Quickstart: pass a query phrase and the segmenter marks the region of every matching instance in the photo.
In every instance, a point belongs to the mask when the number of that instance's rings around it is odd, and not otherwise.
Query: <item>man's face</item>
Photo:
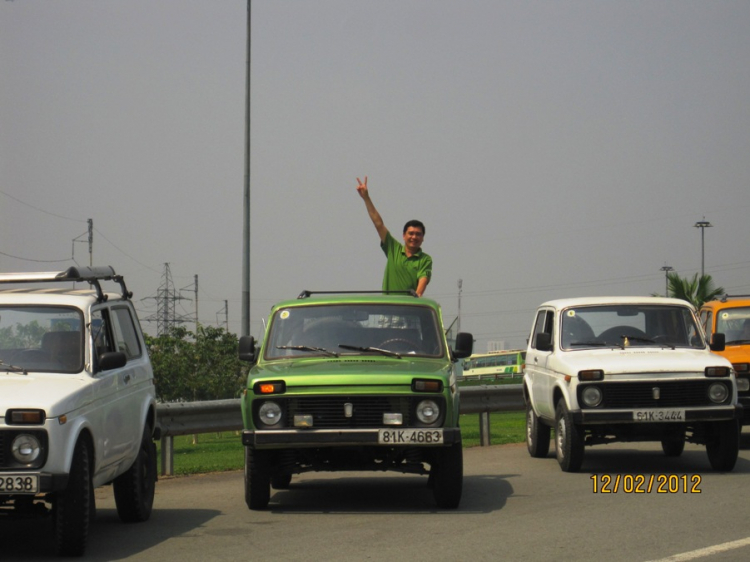
[[[423,239],[424,235],[421,228],[417,227],[409,226],[403,236],[405,246],[409,251],[413,253],[420,249]]]

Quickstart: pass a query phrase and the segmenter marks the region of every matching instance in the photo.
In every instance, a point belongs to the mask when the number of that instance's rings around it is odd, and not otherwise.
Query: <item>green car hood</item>
[[[248,387],[261,380],[284,380],[289,388],[308,386],[330,386],[353,385],[357,386],[410,385],[413,378],[425,377],[445,379],[451,375],[451,366],[443,359],[424,359],[414,360],[406,358],[401,359],[364,357],[360,358],[345,357],[347,358],[316,358],[274,361],[255,366],[249,373]]]

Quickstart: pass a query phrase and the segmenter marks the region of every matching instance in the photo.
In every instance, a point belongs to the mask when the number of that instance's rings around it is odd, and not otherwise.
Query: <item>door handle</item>
[[[129,383],[131,379],[131,375],[130,374],[126,374],[124,377],[124,383],[127,384]]]

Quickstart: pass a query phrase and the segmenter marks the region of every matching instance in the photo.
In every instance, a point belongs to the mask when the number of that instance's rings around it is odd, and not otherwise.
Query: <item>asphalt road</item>
[[[688,445],[681,458],[666,458],[657,444],[624,444],[587,448],[582,473],[562,474],[554,458],[554,444],[549,459],[530,459],[524,444],[466,449],[463,499],[458,511],[437,510],[425,477],[362,473],[307,474],[295,477],[289,490],[273,492],[268,512],[250,512],[244,504],[242,472],[234,472],[164,479],[158,482],[154,513],[147,523],[125,525],[117,517],[111,488],[97,489],[97,517],[91,528],[86,560],[190,561],[277,560],[317,561],[388,560],[430,561],[443,560],[637,560],[750,560],[750,434],[745,432],[737,466],[731,474],[712,473],[703,448]],[[49,521],[0,522],[0,560],[41,560],[53,557]],[[640,478],[642,474],[644,491],[654,474],[651,492],[635,493]],[[603,493],[601,487],[612,490],[619,475],[619,491]]]

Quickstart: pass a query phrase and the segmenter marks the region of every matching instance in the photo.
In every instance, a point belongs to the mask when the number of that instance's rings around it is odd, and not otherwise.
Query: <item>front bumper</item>
[[[392,447],[392,444],[378,444],[378,428],[370,429],[336,430],[316,429],[244,430],[242,436],[242,445],[260,448],[299,448],[361,446],[369,446]],[[407,445],[411,447],[436,447],[453,445],[461,442],[461,435],[460,428],[440,428],[443,432],[443,443],[438,445],[425,443]]]
[[[579,410],[572,413],[574,423],[580,425],[623,423],[642,424],[647,422],[636,421],[632,409],[620,409],[616,410]],[[685,408],[685,423],[707,422],[722,421],[735,419],[741,421],[744,417],[742,404],[737,405],[699,408]],[[661,422],[651,421],[647,423],[661,423],[670,424],[675,422],[665,421]]]
[[[36,494],[43,494],[61,491],[67,488],[69,476],[66,474],[53,474],[41,472],[4,471],[0,471],[0,478],[14,476],[34,476],[38,477],[39,483],[39,490]],[[34,495],[20,492],[5,492],[0,495],[5,496]]]

